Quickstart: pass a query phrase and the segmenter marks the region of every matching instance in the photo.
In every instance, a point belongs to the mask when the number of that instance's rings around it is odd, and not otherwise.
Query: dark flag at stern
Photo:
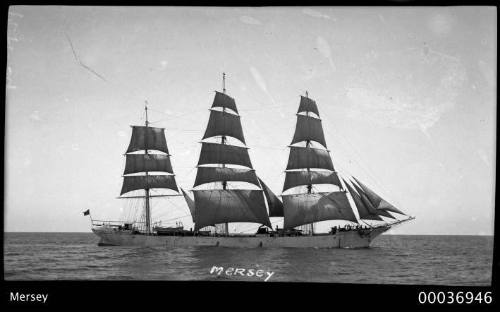
[[[90,210],[88,209],[82,213],[84,214],[82,215],[86,216],[90,214]]]

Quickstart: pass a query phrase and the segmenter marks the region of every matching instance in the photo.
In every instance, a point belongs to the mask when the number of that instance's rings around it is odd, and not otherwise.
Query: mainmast
[[[226,93],[225,84],[225,72],[223,72],[223,88],[222,88],[224,95]]]
[[[198,163],[196,179],[193,188],[195,207],[195,231],[208,226],[224,226],[224,233],[228,234],[228,222],[246,222],[259,223],[271,227],[263,192],[250,160],[243,133],[240,117],[234,99],[226,94],[225,81],[225,73],[223,73],[222,92],[216,92],[210,111],[210,115],[207,127],[201,142],[202,146]],[[228,181],[248,182],[257,186],[259,190],[228,188]],[[214,182],[221,185],[221,189],[194,189],[200,185]],[[244,144],[233,145],[227,140],[228,136]],[[202,140],[221,137],[219,142],[208,142]],[[278,206],[274,198],[269,197],[274,206]]]
[[[229,233],[228,223],[226,221],[224,224],[224,229],[223,233],[226,235],[230,234]],[[225,81],[225,72],[223,72],[223,77],[222,84],[223,88],[222,89],[224,94],[226,94]],[[221,180],[223,190],[226,190],[227,188],[227,182],[228,181],[224,180],[222,182]],[[227,136],[223,135],[221,137],[221,144],[225,145],[226,143],[226,137]],[[226,113],[226,107],[223,107],[222,110],[223,113]],[[225,163],[221,164],[222,168],[225,168]]]

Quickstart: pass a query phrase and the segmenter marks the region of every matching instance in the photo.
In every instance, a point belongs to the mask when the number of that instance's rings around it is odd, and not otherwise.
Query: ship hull
[[[93,230],[96,235],[100,237],[99,245],[106,246],[164,246],[168,248],[200,246],[215,247],[250,248],[367,248],[375,238],[391,227],[380,227],[374,229],[368,233],[362,234],[357,231],[344,231],[334,234],[330,234],[307,236],[271,236],[267,234],[251,236],[164,236],[133,234],[125,232]]]

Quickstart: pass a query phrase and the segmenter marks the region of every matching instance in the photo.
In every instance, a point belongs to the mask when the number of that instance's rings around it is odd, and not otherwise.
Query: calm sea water
[[[263,278],[240,276],[210,275],[210,269],[215,266],[262,270],[275,272],[268,281],[356,283],[424,284],[443,285],[490,285],[493,251],[493,236],[415,236],[383,235],[374,241],[371,248],[351,250],[339,249],[268,249],[264,248],[244,249],[201,247],[166,249],[162,247],[97,247],[98,238],[93,233],[6,233],[4,245],[4,272],[6,280],[212,280],[259,281]]]

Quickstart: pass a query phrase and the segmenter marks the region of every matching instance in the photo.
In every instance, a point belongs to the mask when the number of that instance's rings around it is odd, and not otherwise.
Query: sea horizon
[[[351,249],[291,248],[269,248],[163,247],[98,246],[99,237],[89,232],[7,232],[4,241],[4,280],[166,280],[211,280],[256,281],[255,276],[233,276],[214,274],[213,268],[256,270],[263,270],[272,274],[268,282],[307,282],[330,283],[458,285],[483,286],[491,285],[493,256],[493,237],[474,235],[382,235],[373,241],[369,248]]]
[[[382,235],[386,236],[390,235],[391,236],[478,236],[493,237],[496,235],[492,234],[401,234],[385,233]],[[51,234],[59,233],[63,234],[66,233],[94,233],[91,231],[73,231],[69,232],[59,231],[4,231],[4,233],[53,233]]]

